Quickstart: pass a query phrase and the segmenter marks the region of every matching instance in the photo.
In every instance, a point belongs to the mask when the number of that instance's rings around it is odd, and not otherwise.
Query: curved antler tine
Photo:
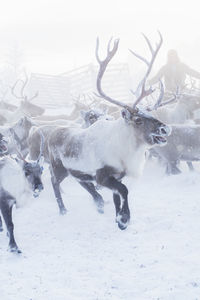
[[[147,36],[143,33],[142,34],[147,43],[150,50],[153,56],[154,51],[150,41]]]
[[[26,86],[28,82],[28,77],[26,72],[24,69],[25,78],[24,82],[23,80],[21,80],[23,83],[21,91],[22,98],[25,98],[24,91]]]
[[[158,100],[154,106],[152,107],[154,108],[148,109],[150,111],[155,110],[159,108],[172,103],[176,101],[177,99],[177,95],[178,97],[177,93],[175,93],[172,95],[174,96],[168,99],[163,102],[162,101],[164,94],[164,87],[162,82],[160,79],[159,83],[160,81],[160,94]]]
[[[99,37],[97,37],[96,42],[96,47],[95,52],[96,58],[99,64],[101,63],[101,60],[100,60],[98,52],[99,52]]]
[[[143,57],[138,54],[130,49],[128,50],[135,56],[141,60],[148,66],[149,66],[149,62]]]
[[[23,97],[22,96],[18,96],[15,92],[15,89],[17,85],[20,81],[23,83],[23,80],[21,79],[17,79],[13,86],[11,86],[11,91],[14,97],[16,97],[18,99],[22,99]]]
[[[25,94],[24,93],[25,88],[28,82],[28,77],[26,73],[25,74],[25,80],[19,79],[17,80],[11,89],[12,94],[18,99],[25,99],[27,98]],[[20,81],[22,84],[20,92],[21,96],[19,96],[15,93],[15,89],[17,85]]]
[[[162,36],[159,31],[158,31],[160,38],[160,40],[155,50],[153,48],[150,41],[147,37],[147,36],[142,33],[142,34],[144,38],[147,43],[151,53],[151,60],[149,61],[143,57],[139,55],[131,50],[130,51],[131,53],[141,60],[146,63],[147,67],[148,67],[146,72],[143,78],[138,85],[136,90],[139,95],[139,97],[137,94],[137,98],[133,106],[135,108],[138,103],[144,98],[154,92],[154,91],[151,87],[146,90],[145,87],[146,81],[150,73],[154,62],[158,52],[161,46],[163,41]]]
[[[156,110],[159,106],[160,108],[161,104],[164,94],[164,86],[162,81],[160,79],[159,81],[160,89],[160,93],[157,101],[153,108],[153,110]]]
[[[160,37],[160,41],[159,44],[162,44],[163,40],[163,39],[162,35],[158,29],[157,31]]]
[[[108,43],[107,48],[107,58],[106,56],[105,60],[100,60],[98,52],[99,50],[99,39],[97,36],[96,45],[96,58],[99,64],[103,62],[104,61],[108,63],[112,58],[115,54],[118,48],[119,40],[120,39],[115,39],[113,43],[113,47],[111,50],[111,45],[113,38],[114,37],[111,37]]]
[[[119,40],[120,39],[115,39],[113,43],[113,47],[111,50],[111,43],[113,39],[113,37],[111,37],[111,39],[109,41],[107,50],[108,56],[110,54],[112,59],[113,56],[116,52],[118,48]]]
[[[110,97],[106,95],[102,89],[101,85],[101,81],[102,79],[108,64],[111,60],[115,54],[118,48],[119,43],[119,39],[115,39],[114,42],[112,50],[111,47],[111,43],[112,39],[110,39],[107,48],[107,55],[105,59],[104,60],[100,60],[98,53],[99,47],[99,40],[97,37],[96,50],[96,58],[99,64],[99,69],[97,77],[97,90],[99,94],[98,97],[101,97],[110,102],[124,108],[127,108],[127,105],[126,105],[121,102]],[[131,110],[131,107],[130,108]]]
[[[107,48],[107,52],[108,54],[112,51],[110,50],[112,39],[113,41],[113,37],[111,37],[108,43]]]
[[[29,102],[35,98],[38,97],[39,93],[38,90],[32,97],[28,99]]]
[[[161,107],[174,102],[177,100],[177,96],[175,93],[172,98],[169,99],[164,102],[161,103],[159,107]]]

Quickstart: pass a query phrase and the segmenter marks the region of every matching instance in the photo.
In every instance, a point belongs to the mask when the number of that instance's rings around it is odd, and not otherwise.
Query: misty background
[[[3,68],[13,54],[14,51],[19,53],[21,63],[25,66],[29,72],[36,72],[50,74],[59,74],[72,69],[95,61],[94,51],[95,47],[96,37],[100,36],[102,52],[105,49],[107,40],[112,36],[120,38],[120,47],[116,56],[115,61],[126,62],[133,64],[133,68],[136,68],[136,60],[128,51],[128,47],[136,51],[148,56],[147,48],[143,39],[140,33],[143,32],[155,43],[158,39],[157,30],[160,30],[163,36],[164,42],[154,67],[153,72],[157,70],[161,64],[166,61],[166,54],[167,50],[173,48],[177,50],[182,60],[192,67],[200,71],[200,61],[199,57],[200,49],[199,18],[199,11],[197,7],[197,1],[184,2],[178,1],[161,1],[155,0],[151,1],[139,0],[141,1],[129,0],[103,0],[99,1],[93,0],[87,0],[83,1],[75,0],[71,1],[65,0],[19,0],[17,1],[11,0],[1,1],[0,18],[0,67]]]

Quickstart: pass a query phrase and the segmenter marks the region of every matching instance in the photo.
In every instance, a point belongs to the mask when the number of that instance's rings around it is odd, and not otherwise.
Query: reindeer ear
[[[132,119],[132,114],[130,113],[131,112],[126,109],[123,109],[121,112],[122,116],[125,120],[126,122],[130,122]]]

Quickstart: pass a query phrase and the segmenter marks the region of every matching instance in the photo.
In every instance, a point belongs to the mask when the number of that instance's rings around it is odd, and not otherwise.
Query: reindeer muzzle
[[[162,127],[161,125],[156,133],[152,133],[151,136],[153,140],[154,145],[155,144],[164,145],[167,143],[167,138],[171,133],[171,129],[170,127],[166,125],[162,125]]]
[[[36,199],[37,198],[42,190],[44,189],[42,182],[41,184],[39,184],[35,187],[33,195]]]

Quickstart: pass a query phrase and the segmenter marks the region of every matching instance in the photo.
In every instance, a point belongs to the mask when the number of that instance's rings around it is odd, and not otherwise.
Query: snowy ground
[[[111,192],[106,190],[101,190],[105,200],[105,211],[103,215],[98,214],[89,195],[72,179],[66,179],[62,185],[64,192],[64,200],[69,212],[66,216],[60,216],[50,183],[48,171],[44,175],[45,190],[40,197],[27,206],[13,211],[16,241],[24,253],[17,255],[7,252],[8,240],[5,231],[0,234],[0,300],[7,300],[148,300],[152,299],[177,300],[200,300],[200,264],[199,260],[200,242],[200,172],[191,173],[186,170],[182,175],[168,177],[164,176],[163,171],[151,162],[147,166],[142,177],[136,182],[126,179],[130,191],[129,200],[131,215],[131,223],[126,231],[120,231],[114,220],[114,209]]]

